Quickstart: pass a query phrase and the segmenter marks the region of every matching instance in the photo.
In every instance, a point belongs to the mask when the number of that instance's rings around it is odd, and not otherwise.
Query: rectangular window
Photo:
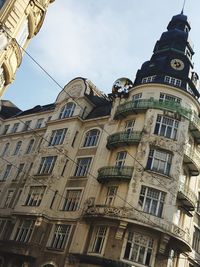
[[[38,175],[47,174],[51,174],[51,173],[53,170],[55,163],[57,157],[55,156],[49,156],[47,157],[43,157],[41,160],[40,167],[39,165]]]
[[[172,155],[171,154],[164,151],[154,149],[150,149],[149,155],[147,163],[147,169],[150,170],[154,171],[167,175],[169,175],[171,164],[172,159]]]
[[[23,171],[24,165],[26,164],[22,163],[20,164],[19,165],[16,176],[14,180],[18,180],[20,177]]]
[[[200,229],[196,227],[194,227],[193,239],[192,248],[198,253],[200,253]]]
[[[38,129],[42,127],[42,124],[44,120],[45,119],[41,118],[37,120],[36,127]]]
[[[198,199],[197,208],[197,212],[200,213],[200,191],[198,194]]]
[[[132,121],[127,121],[125,125],[125,130],[128,134],[129,133],[133,132],[135,121],[136,120],[130,120]]]
[[[51,240],[50,245],[49,247],[53,249],[64,250],[64,249],[69,238],[71,227],[70,225],[56,225],[55,228],[52,239]]]
[[[22,24],[18,33],[16,37],[17,43],[22,47],[24,46],[29,35],[28,20],[29,19],[25,19],[25,20]]]
[[[4,128],[3,135],[7,134],[8,130],[10,126],[11,125],[5,125]]]
[[[157,116],[157,120],[156,122],[154,134],[155,134],[169,138],[174,140],[176,139],[179,122],[178,121],[171,118],[159,115]]]
[[[31,123],[30,119],[29,121],[25,121],[23,129],[23,131],[27,131],[31,130],[30,127]]]
[[[87,172],[88,172],[92,157],[91,159],[91,157],[88,157],[84,158],[79,158],[77,159],[77,163],[75,171],[74,176],[87,176]]]
[[[12,133],[16,133],[18,129],[19,125],[19,123],[15,123],[13,126],[12,130],[11,131]]]
[[[61,145],[63,143],[67,130],[67,128],[63,129],[60,129],[52,131],[52,134],[50,138],[49,145],[50,146]]]
[[[151,260],[153,252],[153,245],[154,241],[151,237],[138,233],[133,232],[129,232],[128,234],[128,238],[126,242],[126,246],[124,255],[124,259],[128,260],[132,262],[135,262],[149,266],[151,265]]]
[[[160,93],[160,96],[159,101],[163,102],[166,101],[170,101],[175,102],[180,104],[182,100],[182,99],[172,95],[163,93]]]
[[[136,101],[142,98],[142,93],[139,93],[134,95],[133,94],[132,99],[134,101]]]
[[[5,231],[6,226],[6,222],[8,222],[4,219],[0,219],[0,240],[1,240]]]
[[[107,190],[106,200],[105,201],[105,205],[112,206],[114,203],[115,198],[117,193],[118,187],[116,186],[109,186]]]
[[[164,81],[165,82],[171,85],[180,87],[182,82],[180,79],[177,79],[173,77],[167,76],[165,76]]]
[[[142,83],[149,83],[154,81],[156,77],[156,75],[152,76],[145,77],[142,79]]]
[[[126,151],[121,151],[117,153],[117,155],[115,165],[118,167],[123,167],[124,166],[127,153]]]
[[[139,204],[144,212],[160,217],[162,216],[163,206],[164,206],[165,194],[164,192],[151,188],[150,187],[142,186],[139,199]]]
[[[20,222],[17,228],[16,235],[15,233],[14,240],[20,242],[25,243],[29,242],[31,235],[33,231],[34,223],[36,223],[32,220],[24,220]]]
[[[41,202],[45,191],[45,187],[43,186],[34,186],[30,187],[29,193],[25,203],[26,206],[39,206]]]
[[[12,199],[15,191],[13,190],[8,190],[5,200],[4,204],[4,208],[12,208],[12,203],[13,203]]]
[[[107,232],[107,230],[108,230],[106,226],[97,226],[99,227],[95,227],[94,230],[89,252],[99,254],[103,253],[102,252],[105,241],[106,236]]]
[[[78,208],[81,196],[82,190],[78,190],[72,189],[74,190],[69,189],[71,190],[66,190],[65,200],[62,208],[63,211],[76,211]]]
[[[6,167],[5,171],[1,179],[3,181],[5,181],[8,177],[10,174],[12,166],[11,164],[8,164]]]

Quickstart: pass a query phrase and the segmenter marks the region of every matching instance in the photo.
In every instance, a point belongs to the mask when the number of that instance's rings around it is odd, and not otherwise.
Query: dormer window
[[[156,75],[151,76],[145,77],[142,79],[142,83],[150,83],[154,81],[156,77]]]
[[[164,78],[164,82],[174,86],[182,87],[181,86],[182,81],[179,79],[173,78],[175,77],[165,76]]]
[[[63,106],[59,115],[59,119],[68,118],[68,117],[72,117],[76,106],[73,102],[70,102],[68,103],[64,106]]]

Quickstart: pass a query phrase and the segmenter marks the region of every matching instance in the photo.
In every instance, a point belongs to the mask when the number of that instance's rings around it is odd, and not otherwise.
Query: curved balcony
[[[124,146],[128,146],[132,145],[137,144],[140,142],[141,138],[141,132],[137,131],[131,132],[124,132],[126,131],[122,132],[115,133],[111,135],[107,138],[107,148],[111,150],[118,147]]]
[[[126,102],[118,106],[116,112],[114,116],[114,119],[120,119],[125,117],[131,114],[133,114],[149,109],[159,109],[177,113],[186,118],[189,119],[191,118],[191,110],[185,108],[180,104],[173,101],[160,101],[153,98],[149,98],[151,99],[141,99],[139,100]]]
[[[170,235],[180,249],[186,251],[191,251],[191,247],[190,244],[191,240],[188,232],[184,231],[183,229],[169,221],[167,221],[162,218],[157,217],[143,212],[136,209],[127,208],[123,207],[116,207],[97,205],[92,206],[88,207],[84,214],[84,217],[89,219],[102,217],[104,218],[121,220],[142,225],[148,228],[152,231],[152,230],[161,232]]]
[[[184,183],[181,183],[179,187],[179,189],[177,197],[181,202],[184,207],[189,211],[193,211],[195,210],[195,206],[197,202],[197,197],[194,191],[192,190],[187,186],[186,187]]]
[[[133,171],[133,167],[129,166],[122,166],[120,167],[116,166],[112,167],[114,166],[110,167],[103,167],[98,170],[98,175],[97,180],[101,183],[102,183],[106,182],[115,180],[113,181],[119,180],[117,181],[122,181],[126,182],[131,180]]]
[[[191,116],[189,127],[190,131],[194,138],[198,145],[199,143],[200,145],[200,119],[197,115],[193,114]]]
[[[200,155],[194,150],[189,146],[187,145],[185,149],[183,161],[184,165],[185,163],[189,169],[191,177],[192,176],[198,176],[200,172]]]

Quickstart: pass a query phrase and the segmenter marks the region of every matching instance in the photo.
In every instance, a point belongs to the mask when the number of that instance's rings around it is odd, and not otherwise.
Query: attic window
[[[156,75],[152,76],[145,77],[142,79],[142,83],[149,83],[154,81],[156,77]]]
[[[182,82],[180,79],[177,79],[173,77],[167,76],[165,76],[164,81],[165,82],[171,85],[180,87]]]

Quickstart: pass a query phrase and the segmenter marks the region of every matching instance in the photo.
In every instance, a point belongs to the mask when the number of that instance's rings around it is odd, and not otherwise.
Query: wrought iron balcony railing
[[[115,180],[130,181],[132,177],[133,169],[133,167],[129,166],[123,166],[119,167],[117,166],[114,166],[110,167],[103,167],[98,170],[98,176],[97,180],[101,183],[113,180]]]
[[[196,176],[199,175],[200,171],[200,154],[199,154],[193,149],[188,145],[187,145],[184,152],[184,156],[183,161],[188,167],[190,171],[190,173],[192,176]]]
[[[107,138],[107,147],[108,149],[112,149],[118,147],[130,145],[137,144],[140,142],[141,138],[141,132],[137,131],[129,132],[124,132],[126,131],[122,132],[115,133],[111,135]]]
[[[149,98],[151,99],[141,99],[139,100],[126,102],[121,105],[118,106],[114,117],[116,119],[124,118],[126,116],[133,113],[145,110],[152,108],[157,109],[166,110],[171,112],[175,112],[189,119],[191,118],[192,111],[191,110],[184,107],[180,104],[173,101],[160,101],[153,98]]]
[[[179,189],[177,197],[182,203],[185,208],[190,211],[194,211],[195,209],[195,208],[197,201],[197,197],[194,191],[189,188],[189,186],[187,186],[183,183],[181,183],[179,187]]]

